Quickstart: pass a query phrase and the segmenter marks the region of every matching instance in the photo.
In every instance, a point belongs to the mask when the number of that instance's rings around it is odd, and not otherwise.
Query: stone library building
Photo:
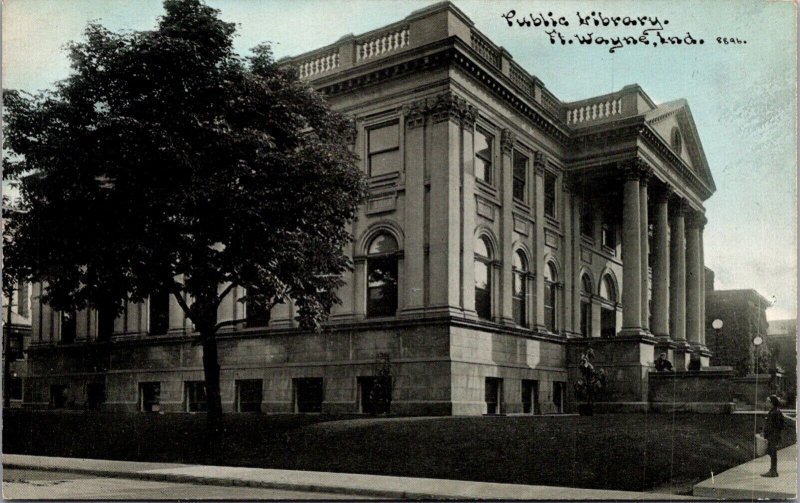
[[[600,401],[625,410],[647,410],[649,374],[658,355],[665,352],[678,371],[710,362],[704,334],[704,202],[716,190],[688,104],[683,99],[657,104],[637,85],[576,102],[562,102],[500,46],[485,36],[454,4],[446,2],[420,10],[395,23],[279,62],[293,67],[339,111],[352,118],[351,144],[368,179],[369,194],[350,230],[354,240],[343,250],[355,264],[338,294],[341,300],[319,333],[298,328],[292,303],[279,304],[268,313],[248,312],[241,289],[233,289],[220,307],[219,320],[247,320],[218,334],[223,407],[230,412],[299,413],[388,413],[421,415],[550,414],[575,410],[574,384],[581,355],[591,347],[594,365],[607,371],[608,383]],[[129,303],[117,319],[90,310],[61,314],[40,303],[41,285],[34,285],[31,306],[32,325],[22,403],[31,408],[89,408],[136,412],[201,412],[206,408],[200,345],[193,344],[192,327],[173,297],[155,294],[142,304]],[[378,399],[377,388],[388,392],[388,399]]]

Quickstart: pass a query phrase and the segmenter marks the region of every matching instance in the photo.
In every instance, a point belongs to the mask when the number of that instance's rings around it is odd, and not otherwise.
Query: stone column
[[[403,293],[405,311],[411,314],[424,308],[425,279],[424,274],[424,195],[425,191],[424,174],[424,138],[425,112],[422,103],[416,103],[404,109],[405,127],[405,169],[404,260],[405,286]]]
[[[669,318],[670,328],[669,332],[673,340],[686,343],[686,273],[684,204],[679,200],[672,205],[670,219],[670,298],[669,303],[670,309]]]
[[[641,321],[642,327],[645,331],[649,331],[649,319],[650,315],[649,308],[650,280],[649,282],[649,229],[648,206],[648,187],[652,173],[646,172],[640,177],[640,195],[639,199],[640,207],[640,241],[641,261],[640,265],[641,269]]]
[[[563,241],[564,251],[564,320],[564,332],[569,335],[575,335],[579,330],[579,324],[575,324],[575,314],[580,312],[580,303],[575,304],[575,292],[580,290],[580,279],[573,257],[575,244],[574,221],[573,215],[576,211],[574,206],[576,187],[573,179],[565,175],[563,184],[564,190],[563,205],[564,237]]]
[[[652,291],[653,307],[653,323],[650,328],[654,335],[662,337],[669,337],[670,308],[669,287],[670,267],[668,233],[668,202],[671,192],[670,187],[663,187],[655,194],[654,207],[654,218],[653,283]]]
[[[697,215],[693,214],[688,220],[686,227],[686,338],[692,346],[699,346],[701,342],[701,310],[700,303],[702,298],[701,293],[701,277],[699,238],[701,222]]]
[[[623,306],[623,322],[621,332],[625,335],[636,335],[642,333],[642,284],[641,225],[640,180],[642,173],[641,163],[636,160],[624,167],[623,208],[623,234],[622,238],[623,284],[622,298]]]
[[[431,312],[454,315],[463,315],[461,304],[461,231],[462,209],[460,197],[461,169],[461,132],[460,117],[466,102],[461,98],[450,92],[437,96],[430,106],[430,127],[426,134],[430,144],[429,155],[430,176],[429,275]]]
[[[701,225],[698,230],[699,236],[699,257],[700,279],[700,340],[702,345],[706,347],[706,293],[704,254],[704,240],[703,242],[704,227],[707,221],[704,215],[701,220]]]
[[[512,302],[512,286],[513,276],[512,265],[513,243],[513,161],[512,156],[516,135],[508,129],[502,129],[500,138],[501,152],[501,161],[500,166],[502,189],[501,193],[502,207],[501,236],[500,251],[501,255],[500,259],[502,266],[500,273],[500,321],[505,324],[514,325]]]
[[[534,254],[532,271],[535,270],[535,299],[536,305],[535,309],[534,326],[537,331],[544,331],[544,276],[543,272],[544,264],[544,179],[546,160],[544,153],[540,151],[534,152],[535,211]]]
[[[462,138],[462,204],[463,208],[462,217],[461,276],[461,304],[466,317],[478,319],[475,310],[474,248],[475,218],[476,209],[474,167],[474,134],[477,110],[468,105],[467,111],[461,116]]]
[[[581,306],[581,280],[580,276],[581,234],[581,207],[582,201],[575,180],[571,180],[566,186],[570,186],[571,194],[572,216],[571,220],[572,224],[572,235],[571,242],[568,242],[567,249],[571,247],[572,269],[572,303],[573,314],[572,323],[574,333],[580,333]]]

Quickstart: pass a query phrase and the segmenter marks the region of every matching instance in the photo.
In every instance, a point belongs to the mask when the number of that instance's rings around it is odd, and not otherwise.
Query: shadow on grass
[[[752,459],[754,417],[741,415],[659,414],[612,414],[589,417],[565,416],[465,417],[376,419],[348,416],[324,416],[240,414],[225,416],[225,438],[217,450],[210,452],[205,441],[205,417],[201,414],[115,414],[95,412],[77,413],[7,410],[4,414],[3,444],[6,453],[126,460],[210,464],[438,478],[526,484],[641,491],[656,489],[680,492],[695,482]],[[784,446],[795,442],[794,431],[785,431]]]

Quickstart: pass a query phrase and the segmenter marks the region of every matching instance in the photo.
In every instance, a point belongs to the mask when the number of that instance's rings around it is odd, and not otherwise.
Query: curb
[[[355,487],[329,486],[313,484],[298,484],[294,483],[210,477],[165,473],[107,470],[92,469],[76,467],[44,466],[20,463],[3,463],[3,469],[20,469],[51,472],[63,472],[106,477],[181,483],[187,483],[228,487],[245,487],[312,492],[353,495],[395,500],[404,499],[438,499],[455,500],[466,499],[460,496],[448,496],[423,492],[370,489]]]

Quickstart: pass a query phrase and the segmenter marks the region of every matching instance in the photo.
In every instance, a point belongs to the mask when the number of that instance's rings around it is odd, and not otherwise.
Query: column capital
[[[669,206],[669,210],[670,216],[675,217],[685,217],[688,212],[688,205],[684,199],[678,197],[670,199]]]
[[[423,99],[407,104],[402,107],[402,112],[405,118],[406,126],[408,129],[412,129],[420,127],[424,125],[427,114],[426,100]]]
[[[355,118],[349,117],[346,122],[343,133],[344,139],[347,145],[354,146],[356,142],[357,133],[357,129],[356,122]]]
[[[674,195],[674,190],[671,186],[664,184],[659,187],[654,191],[653,195],[655,203],[668,203],[669,199]]]
[[[703,213],[698,211],[690,211],[687,215],[686,227],[691,228],[696,228],[702,231],[707,223],[707,219]]]
[[[653,170],[645,161],[637,157],[618,163],[618,167],[624,180],[637,180],[643,184],[647,184],[653,175]]]
[[[449,91],[435,96],[411,102],[402,107],[406,120],[406,125],[410,128],[419,127],[423,125],[427,116],[431,117],[434,123],[450,120],[454,121],[466,128],[473,128],[478,116],[477,108],[456,94]]]
[[[510,154],[514,147],[516,139],[516,134],[509,129],[504,128],[501,132],[501,149],[504,154]]]
[[[536,174],[543,175],[545,170],[545,168],[547,161],[547,156],[544,152],[540,151],[535,151],[533,158],[533,163]]]
[[[564,174],[563,179],[563,187],[565,191],[571,194],[575,194],[579,193],[580,185],[578,178],[574,175]]]

